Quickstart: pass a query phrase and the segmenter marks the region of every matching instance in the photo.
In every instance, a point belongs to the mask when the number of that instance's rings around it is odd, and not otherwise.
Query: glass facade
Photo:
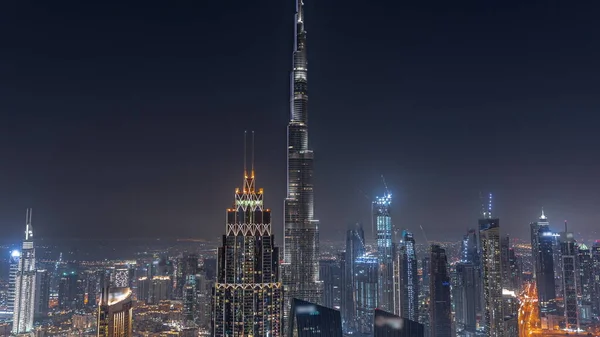
[[[365,255],[355,259],[355,265],[354,288],[356,301],[355,308],[355,330],[364,334],[369,334],[373,332],[373,327],[374,311],[378,306],[378,260],[376,256],[369,255]]]
[[[288,337],[342,337],[341,315],[339,311],[309,302],[293,298],[291,307]]]
[[[484,300],[484,317],[486,324],[486,335],[490,337],[503,337],[504,319],[502,309],[502,281],[501,252],[499,219],[488,218],[479,220],[481,254],[482,260]]]
[[[374,319],[374,337],[425,337],[424,325],[412,320],[407,319],[381,310],[375,310]]]

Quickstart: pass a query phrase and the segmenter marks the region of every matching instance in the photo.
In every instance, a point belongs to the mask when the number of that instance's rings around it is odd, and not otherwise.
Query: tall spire
[[[29,241],[32,239],[33,235],[33,230],[31,222],[32,222],[32,209],[30,208],[29,207],[26,211],[26,224],[25,237],[25,241]]]
[[[303,0],[296,0],[296,5],[293,54],[292,58],[293,64],[290,76],[290,120],[288,126],[287,151],[287,195],[284,208],[284,231],[283,282],[285,289],[284,293],[285,297],[284,321],[286,321],[291,309],[291,299],[295,298],[318,304],[321,300],[322,286],[319,275],[319,222],[314,217],[313,170],[314,153],[309,146],[308,113],[308,83],[307,79],[308,65],[306,46],[307,42],[305,27],[305,14]],[[286,330],[288,325],[284,323]]]
[[[541,212],[540,220],[546,220],[547,218],[544,213],[544,211],[543,206]]]

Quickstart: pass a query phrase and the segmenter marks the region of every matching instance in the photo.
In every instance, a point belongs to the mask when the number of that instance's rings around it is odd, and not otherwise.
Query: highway
[[[539,309],[537,295],[537,288],[534,283],[527,283],[523,291],[519,296],[521,302],[518,319],[519,319],[519,337],[566,336],[586,336],[588,332],[582,332],[578,334],[572,333],[567,334],[565,331],[555,330],[541,330],[541,323],[539,317]]]

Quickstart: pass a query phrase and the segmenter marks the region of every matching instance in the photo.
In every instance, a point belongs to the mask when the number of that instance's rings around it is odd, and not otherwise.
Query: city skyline
[[[593,19],[585,20],[598,4],[568,4],[560,10],[542,10],[530,4],[457,3],[405,4],[386,2],[378,4],[355,2],[307,3],[311,42],[311,146],[315,151],[315,203],[323,240],[343,237],[347,223],[369,223],[370,208],[361,191],[371,196],[383,193],[378,177],[384,173],[395,199],[398,225],[417,233],[421,224],[432,239],[440,239],[434,219],[442,213],[448,220],[444,225],[457,238],[478,214],[478,192],[494,191],[497,212],[511,237],[528,238],[528,224],[535,220],[542,206],[558,227],[567,218],[573,231],[591,235],[596,214],[599,161],[591,155],[598,144],[593,128],[599,103],[595,97],[598,46],[591,36]],[[0,227],[9,237],[19,238],[20,209],[34,207],[40,219],[38,238],[52,237],[63,231],[75,237],[87,237],[92,229],[102,225],[108,238],[119,229],[133,235],[143,227],[147,236],[160,236],[162,225],[191,237],[217,238],[220,215],[207,212],[228,201],[226,191],[241,159],[225,149],[236,147],[234,135],[246,129],[258,132],[257,146],[265,151],[257,161],[273,202],[275,235],[281,243],[282,208],[277,206],[285,197],[285,126],[287,122],[290,49],[293,35],[289,20],[294,3],[271,1],[258,7],[243,2],[227,10],[219,3],[165,9],[156,2],[132,3],[117,6],[109,3],[96,12],[94,3],[48,6],[21,3],[8,5],[2,13],[4,28],[17,33],[3,38],[9,52],[3,55],[0,108],[9,116],[3,125],[0,152],[4,159],[0,196]],[[366,20],[351,41],[339,28],[358,18]],[[259,27],[252,44],[242,43],[248,15]],[[248,114],[256,117],[223,133],[219,127]],[[250,88],[239,77],[243,73],[258,82]],[[353,57],[347,57],[347,45],[360,46]],[[485,127],[486,142],[475,137]],[[30,53],[29,45],[44,51]]]

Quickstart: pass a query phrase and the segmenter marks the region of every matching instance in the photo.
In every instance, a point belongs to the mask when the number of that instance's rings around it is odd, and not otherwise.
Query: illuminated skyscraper
[[[100,304],[98,308],[98,325],[97,327],[98,337],[129,337],[133,336],[132,329],[132,293],[129,287],[103,287],[100,299]]]
[[[356,299],[355,330],[362,334],[373,334],[373,329],[374,311],[378,306],[378,258],[369,254],[365,255],[357,258],[355,262],[355,267],[354,288]]]
[[[263,189],[255,189],[254,169],[249,176],[245,169],[242,189],[236,189],[233,208],[227,209],[226,233],[223,237],[222,245],[218,250],[217,280],[214,286],[213,313],[213,337],[241,337],[245,336],[266,337],[281,337],[282,299],[283,301],[282,285],[279,281],[279,250],[274,244],[274,236],[271,231],[271,211],[263,206]]]
[[[492,217],[491,208],[491,193],[490,195],[490,203],[487,212],[483,212],[483,218],[479,220],[479,231],[483,273],[484,307],[484,312],[487,336],[492,337],[504,337],[503,331],[504,323],[504,319],[502,309],[502,272],[501,255],[500,232],[499,219]]]
[[[394,292],[393,244],[393,229],[390,208],[392,199],[390,194],[388,193],[382,197],[377,197],[373,204],[373,212],[374,222],[376,229],[377,256],[379,267],[379,284],[378,288],[379,294],[379,307],[385,311],[394,312]]]
[[[375,311],[374,328],[374,337],[424,337],[425,333],[423,324],[380,310],[376,309]]]
[[[308,125],[307,53],[306,48],[306,37],[303,0],[296,0],[295,31],[295,36],[293,58],[293,69],[291,75],[291,114],[288,126],[287,183],[287,195],[284,208],[284,246],[283,281],[285,289],[285,305],[284,314],[286,318],[289,313],[292,298],[297,298],[313,303],[320,303],[322,296],[322,284],[319,277],[319,221],[314,219],[313,168],[313,151],[309,148]]]
[[[579,330],[579,316],[577,292],[578,273],[576,268],[577,262],[577,248],[573,233],[567,231],[567,225],[565,221],[565,232],[560,233],[560,243],[562,262],[562,286],[564,298],[564,313],[567,330],[574,331]]]
[[[21,254],[19,250],[12,250],[9,261],[9,282],[7,298],[7,313],[14,314],[15,297],[16,289],[17,273],[19,268],[19,262]]]
[[[26,222],[25,239],[23,243],[22,250],[18,270],[16,276],[15,297],[13,319],[13,326],[12,333],[17,335],[30,332],[33,328],[35,308],[36,271],[35,252],[32,239],[33,237],[33,231],[31,223],[32,210],[28,209],[26,215]]]
[[[540,311],[542,315],[556,311],[555,303],[556,295],[555,287],[554,254],[553,249],[555,239],[552,232],[549,227],[549,223],[542,209],[542,213],[538,222],[535,222],[530,225],[531,229],[532,251],[534,266],[534,271],[537,289]]]
[[[406,230],[402,231],[402,239],[404,248],[403,250],[401,274],[402,280],[402,297],[400,301],[402,308],[401,312],[403,317],[413,321],[418,321],[418,298],[419,290],[418,281],[419,279],[417,267],[417,261],[415,241],[412,233]]]
[[[355,324],[356,310],[356,295],[354,281],[356,269],[356,259],[365,254],[365,239],[362,225],[357,224],[354,228],[347,230],[346,241],[346,249],[343,256],[342,265],[342,278],[341,301],[341,310],[343,325],[345,331],[352,330]]]
[[[600,241],[597,241],[593,244],[591,254],[592,254],[593,276],[593,285],[592,308],[592,312],[596,315],[600,315]]]
[[[455,316],[458,330],[473,335],[475,334],[476,326],[477,307],[476,302],[478,298],[476,295],[476,283],[478,279],[476,276],[476,269],[473,263],[467,262],[460,262],[456,264],[457,283],[452,285],[455,289],[455,298],[453,299],[455,304]]]

